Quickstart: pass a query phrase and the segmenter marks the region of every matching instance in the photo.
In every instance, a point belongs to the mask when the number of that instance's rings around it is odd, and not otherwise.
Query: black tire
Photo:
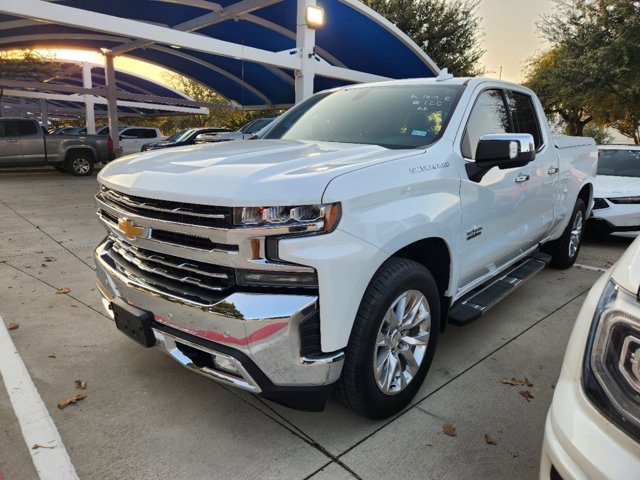
[[[436,283],[430,272],[419,263],[401,258],[391,258],[381,266],[367,288],[360,305],[345,353],[345,361],[341,377],[336,388],[336,398],[358,414],[371,418],[386,418],[402,410],[417,393],[430,367],[436,347],[440,320],[440,299]],[[396,304],[395,312],[405,311],[408,319],[412,309],[409,305],[417,305],[421,297],[431,315],[428,321],[428,331],[426,335],[427,319],[412,328],[403,330],[399,323],[393,330],[389,325],[393,317],[387,315]],[[398,310],[403,293],[407,299],[406,309]],[[414,358],[418,367],[413,373],[408,370],[416,368],[410,366],[408,358]],[[403,341],[409,337],[415,342],[418,338],[421,344],[412,346]],[[421,316],[413,318],[424,318],[425,309],[415,308]],[[403,388],[402,379],[406,382],[405,371],[412,376]],[[379,367],[374,369],[374,361],[378,362]],[[396,342],[394,347],[386,341]],[[388,385],[378,385],[381,380]],[[395,368],[390,367],[390,358]]]
[[[579,253],[585,229],[586,219],[586,207],[584,201],[579,198],[576,202],[569,222],[561,237],[554,241],[547,243],[542,247],[542,251],[551,255],[552,259],[549,266],[560,269],[567,269],[573,265]]]
[[[65,170],[72,175],[77,176],[87,176],[92,174],[94,169],[94,159],[90,152],[86,151],[78,151],[76,152],[72,152],[68,154],[65,164]]]

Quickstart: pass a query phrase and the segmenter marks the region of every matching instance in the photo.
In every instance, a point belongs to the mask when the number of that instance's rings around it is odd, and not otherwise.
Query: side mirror
[[[505,134],[486,134],[481,136],[476,150],[475,161],[479,168],[490,168],[497,165],[499,169],[504,169],[522,167],[535,159],[535,148],[533,136],[530,134],[517,133],[519,134],[503,133]]]

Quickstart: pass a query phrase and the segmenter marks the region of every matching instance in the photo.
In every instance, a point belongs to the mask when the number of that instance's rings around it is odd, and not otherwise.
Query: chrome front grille
[[[233,226],[233,209],[229,207],[224,207],[201,205],[179,202],[143,198],[124,194],[102,186],[96,197],[100,200],[113,207],[149,218],[159,219],[175,223],[196,225],[209,227],[228,228]]]
[[[265,236],[287,233],[289,228],[256,229],[232,225],[232,208],[204,206],[142,198],[123,194],[102,186],[96,197],[98,208],[98,217],[109,232],[109,241],[105,248],[105,254],[111,257],[114,268],[133,282],[176,298],[184,299],[200,305],[210,305],[238,290],[236,271],[260,272],[315,273],[313,268],[267,259]]]
[[[231,268],[189,260],[185,260],[169,255],[153,252],[131,245],[120,239],[111,239],[110,254],[120,272],[128,276],[133,275],[145,283],[174,295],[196,298],[201,303],[209,303],[221,297],[223,293],[235,287],[235,271]]]

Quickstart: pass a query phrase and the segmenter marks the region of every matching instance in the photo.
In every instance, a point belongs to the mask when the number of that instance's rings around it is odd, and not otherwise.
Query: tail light
[[[108,149],[109,151],[113,151],[113,142],[112,138],[109,137],[108,140]]]

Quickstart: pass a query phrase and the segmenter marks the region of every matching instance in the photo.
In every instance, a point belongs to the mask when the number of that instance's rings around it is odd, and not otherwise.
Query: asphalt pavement
[[[428,479],[537,479],[544,422],[569,336],[578,311],[591,285],[623,252],[631,240],[587,238],[575,267],[562,271],[547,268],[476,322],[463,328],[449,326],[440,340],[431,372],[411,406],[394,418],[376,422],[358,417],[332,399],[323,413],[307,413],[289,409],[191,373],[158,351],[143,349],[120,333],[104,313],[95,285],[92,251],[105,234],[95,217],[96,177],[76,178],[49,169],[0,170],[0,318],[0,372],[0,480],[85,478],[90,479],[351,479],[415,478]],[[60,410],[58,402],[76,397],[77,401]]]

